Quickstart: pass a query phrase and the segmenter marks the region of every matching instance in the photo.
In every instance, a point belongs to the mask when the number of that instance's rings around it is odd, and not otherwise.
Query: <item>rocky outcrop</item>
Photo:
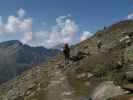
[[[128,64],[126,71],[126,77],[129,81],[133,81],[133,64],[129,65]]]
[[[133,93],[133,84],[129,83],[131,84],[126,84],[122,86],[122,88],[132,93]]]
[[[96,89],[95,89],[93,94],[92,95],[92,99],[95,100],[108,100],[106,99],[119,95],[121,95],[125,94],[124,90],[119,86],[114,85],[112,81],[106,81],[108,82],[103,82],[96,87]]]

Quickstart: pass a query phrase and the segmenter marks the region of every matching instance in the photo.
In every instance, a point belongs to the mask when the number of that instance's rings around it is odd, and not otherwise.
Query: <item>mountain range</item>
[[[16,40],[10,40],[12,41],[7,41],[0,43],[0,83],[2,83],[21,74],[24,71],[31,68],[32,67],[43,62],[43,63],[52,57],[59,53],[59,50],[53,49],[47,49],[43,47],[31,47],[27,45],[22,44],[20,41]]]
[[[62,54],[60,54],[53,58],[47,61],[47,63],[43,63],[24,72],[20,75],[15,78],[0,85],[0,100],[132,100],[133,96],[133,30],[133,20],[124,20],[99,30],[95,34],[95,35],[77,44],[71,48],[71,60],[68,65],[64,65],[64,58]],[[101,48],[97,46],[99,41],[102,43]],[[30,61],[34,61],[33,56]],[[12,49],[6,49],[10,51]],[[11,55],[15,53],[10,53]]]

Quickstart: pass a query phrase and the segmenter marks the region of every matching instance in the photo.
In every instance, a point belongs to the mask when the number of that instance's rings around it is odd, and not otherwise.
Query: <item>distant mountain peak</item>
[[[23,45],[19,40],[8,40],[10,41],[5,41],[0,43],[0,44],[7,45],[12,45],[16,44]]]

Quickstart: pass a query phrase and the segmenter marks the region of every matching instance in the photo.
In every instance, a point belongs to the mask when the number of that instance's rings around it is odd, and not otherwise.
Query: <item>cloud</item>
[[[33,35],[33,38],[31,42],[30,43],[30,44],[35,46],[40,44],[41,45],[46,46],[44,47],[50,48],[55,46],[59,44],[66,43],[71,43],[74,37],[74,36],[78,30],[78,26],[76,24],[70,17],[70,15],[66,15],[68,16],[61,16],[57,18],[56,19],[56,24],[51,27],[49,31],[47,30],[43,30],[39,32],[35,32]]]
[[[72,19],[70,14],[69,14],[65,16],[60,16],[55,19],[55,25],[53,25],[47,29],[43,29],[45,28],[38,30],[40,31],[33,31],[33,23],[32,18],[26,17],[26,11],[24,9],[20,8],[17,12],[17,16],[13,15],[8,16],[7,21],[3,23],[2,18],[1,16],[0,20],[0,35],[9,35],[9,34],[13,36],[18,35],[22,36],[17,39],[19,40],[25,44],[28,44],[32,46],[43,46],[49,48],[55,47],[55,46],[60,44],[67,43],[71,44],[73,41],[75,36],[79,29],[79,28],[75,21]],[[83,34],[86,35],[86,32]]]
[[[80,41],[84,41],[85,40],[93,35],[94,34],[88,31],[83,31],[81,38],[80,36]]]
[[[23,8],[20,8],[19,10],[18,8],[17,15],[19,18],[25,17],[23,16],[27,13],[26,12]]]
[[[0,31],[0,32],[7,33],[11,33],[22,32],[31,31],[32,25],[32,20],[30,19],[25,19],[21,20],[17,17],[13,16],[9,16],[8,19],[7,24],[1,26],[3,26],[3,31]]]
[[[33,33],[31,32],[27,32],[23,34],[25,35],[24,36],[21,40],[21,42],[23,42],[25,44],[31,40],[32,40]]]
[[[25,12],[22,8],[20,9],[19,9],[17,13],[18,13],[18,16],[17,17],[13,15],[10,15],[8,18],[6,23],[4,23],[2,22],[2,18],[1,16],[0,27],[0,34],[12,34],[10,33],[15,34],[17,32],[28,32],[32,30],[32,19],[30,18],[24,19],[23,17],[25,13]]]
[[[127,19],[133,19],[133,13],[130,13],[127,17]]]
[[[7,22],[3,23],[2,21],[2,17],[1,16],[0,25],[0,35],[5,35],[5,34],[9,35],[7,34],[14,35],[22,33],[23,34],[20,40],[24,43],[26,43],[32,39],[32,19],[30,18],[23,19],[25,18],[23,18],[25,14],[24,8],[23,10],[22,8],[17,11],[18,16],[11,15],[7,18]]]
[[[21,8],[21,10],[20,8],[17,12],[17,16],[13,15],[8,16],[7,21],[4,23],[3,24],[2,17],[0,17],[0,35],[2,36],[6,35],[6,36],[10,35],[11,37],[11,35],[15,37],[15,36],[19,35],[20,36],[21,34],[21,37],[17,39],[19,40],[24,43],[25,43],[25,44],[31,40],[32,40],[32,34],[33,36],[32,27],[33,27],[32,24],[32,19],[30,18],[24,18],[25,12],[25,10]]]

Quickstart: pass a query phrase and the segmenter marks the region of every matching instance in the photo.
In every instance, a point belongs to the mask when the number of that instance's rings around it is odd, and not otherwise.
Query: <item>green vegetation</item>
[[[95,75],[101,77],[105,75],[106,74],[106,70],[105,66],[98,64],[97,64],[94,70]]]
[[[5,95],[7,92],[8,91],[4,89],[0,89],[0,96]]]

